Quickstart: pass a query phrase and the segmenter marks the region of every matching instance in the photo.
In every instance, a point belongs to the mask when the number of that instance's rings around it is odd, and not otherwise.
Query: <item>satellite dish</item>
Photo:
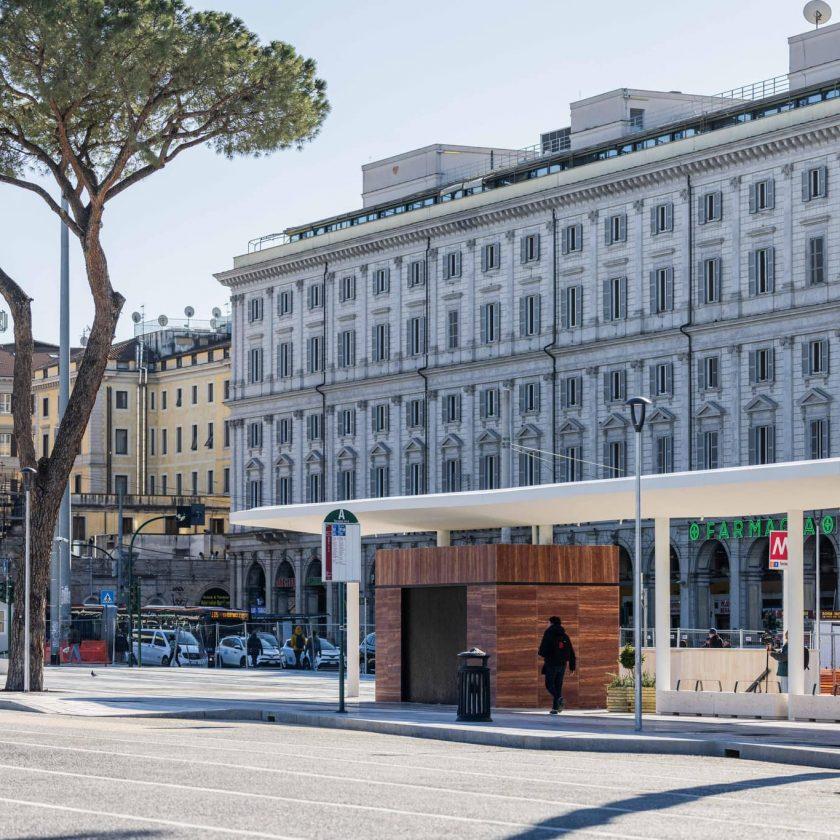
[[[136,325],[142,321],[142,316],[140,312],[134,311],[131,316],[132,320]]]
[[[168,323],[168,317],[165,315],[160,315],[158,318],[158,323],[161,327],[165,327]]]
[[[187,306],[184,311],[185,315],[188,319],[193,317],[195,313],[195,309],[191,306]]]
[[[80,343],[82,347],[86,347],[88,342],[88,338],[86,334],[83,334],[80,338]]]
[[[213,318],[209,321],[209,323],[211,330],[216,330],[218,326],[218,324],[217,319]]]
[[[810,0],[805,6],[803,10],[803,15],[808,22],[813,24],[817,27],[828,22],[831,18],[832,12],[831,8],[825,0]]]
[[[221,317],[222,315],[221,309],[218,307],[214,307],[212,310],[212,316],[217,319]]]

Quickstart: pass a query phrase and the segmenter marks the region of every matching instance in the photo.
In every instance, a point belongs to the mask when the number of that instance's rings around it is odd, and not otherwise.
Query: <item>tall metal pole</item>
[[[815,602],[815,617],[812,636],[812,646],[817,650],[817,660],[816,671],[818,683],[820,679],[820,645],[821,629],[820,625],[821,617],[821,600],[820,596],[821,590],[820,549],[821,526],[822,518],[822,512],[821,510],[816,522],[815,545],[815,585],[816,591]]]
[[[31,647],[30,628],[31,550],[31,483],[32,477],[36,472],[34,468],[29,467],[22,469],[25,494],[25,547],[24,551],[25,565],[24,600],[24,692],[30,692],[30,673]]]

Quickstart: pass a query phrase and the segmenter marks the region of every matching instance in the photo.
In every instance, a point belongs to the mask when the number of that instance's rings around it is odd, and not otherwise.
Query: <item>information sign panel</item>
[[[328,514],[324,521],[322,531],[322,565],[324,582],[333,581],[361,581],[361,541],[360,526],[357,519],[349,510],[337,509]]]

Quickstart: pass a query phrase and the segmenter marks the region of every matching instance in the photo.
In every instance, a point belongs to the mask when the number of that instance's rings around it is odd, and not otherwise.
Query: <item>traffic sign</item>
[[[356,517],[349,510],[337,509],[328,514],[323,522],[322,537],[323,581],[361,581],[361,541],[360,526]]]
[[[775,570],[786,569],[788,564],[788,532],[775,530],[770,532],[769,541],[769,568]]]
[[[100,604],[104,606],[115,605],[116,603],[116,590],[100,590]]]

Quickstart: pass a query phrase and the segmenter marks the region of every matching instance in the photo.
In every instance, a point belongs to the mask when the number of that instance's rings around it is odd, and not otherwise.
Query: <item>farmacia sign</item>
[[[746,539],[764,537],[769,537],[772,530],[787,530],[787,519],[784,517],[778,520],[771,518],[758,518],[695,522],[689,524],[689,538],[693,541],[715,539]],[[815,536],[817,527],[826,535],[834,533],[836,527],[835,518],[830,515],[824,515],[817,523],[813,517],[804,518],[803,537]]]

